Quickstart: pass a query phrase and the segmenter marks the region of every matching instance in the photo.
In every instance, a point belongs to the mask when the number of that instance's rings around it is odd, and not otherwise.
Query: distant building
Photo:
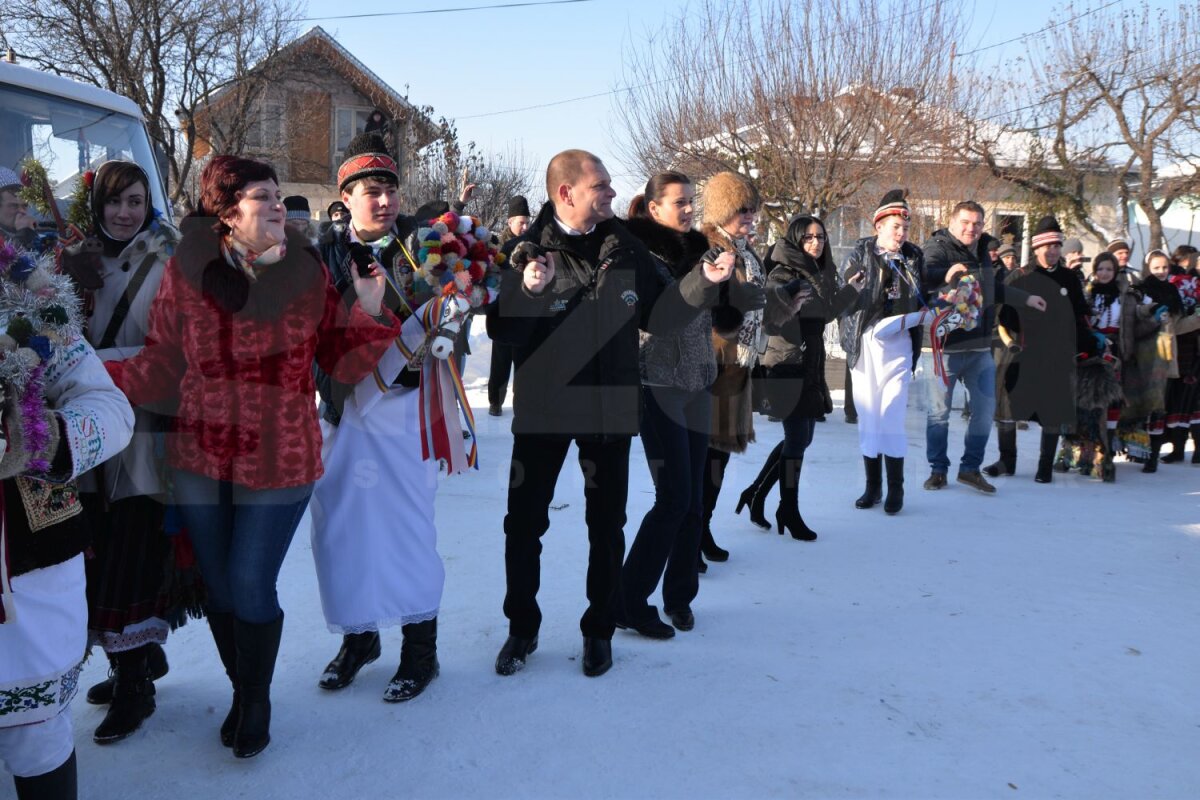
[[[269,80],[231,84],[214,93],[196,117],[197,134],[191,144],[192,155],[200,162],[215,152],[234,152],[268,161],[277,169],[284,195],[299,194],[308,198],[314,213],[323,217],[326,206],[339,197],[336,185],[336,172],[350,138],[371,126],[385,135],[401,168],[402,192],[411,177],[418,151],[436,138],[439,132],[434,123],[318,26],[313,28],[254,69],[253,75],[269,74]],[[198,179],[199,168],[191,173]]]

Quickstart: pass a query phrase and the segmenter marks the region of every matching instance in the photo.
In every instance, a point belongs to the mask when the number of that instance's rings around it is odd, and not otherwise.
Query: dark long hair
[[[105,253],[116,256],[127,243],[112,239],[103,225],[105,205],[111,197],[118,196],[136,183],[141,183],[145,191],[145,217],[138,233],[149,227],[155,214],[150,204],[150,183],[146,172],[139,166],[132,162],[112,160],[101,164],[96,170],[89,196],[89,206],[96,235],[104,245]]]
[[[648,209],[649,201],[660,202],[668,186],[678,184],[692,185],[692,182],[688,176],[676,171],[666,171],[655,174],[647,182],[644,192],[635,196],[630,204],[627,215],[631,219],[639,218],[646,219],[652,219]]]

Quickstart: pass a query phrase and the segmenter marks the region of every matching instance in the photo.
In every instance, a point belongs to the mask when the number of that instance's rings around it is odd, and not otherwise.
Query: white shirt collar
[[[596,226],[595,224],[589,229],[586,231],[580,231],[569,226],[555,215],[553,219],[563,233],[569,236],[581,236],[590,234],[595,230]]]

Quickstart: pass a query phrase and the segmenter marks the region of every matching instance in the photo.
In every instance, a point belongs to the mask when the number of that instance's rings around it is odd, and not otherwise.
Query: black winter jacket
[[[945,339],[945,352],[989,349],[998,306],[1003,303],[1018,305],[1029,299],[1026,292],[1005,284],[1004,270],[997,270],[990,259],[988,248],[995,239],[985,232],[971,249],[965,246],[946,229],[939,229],[923,246],[925,273],[924,289],[926,302],[932,307],[939,293],[953,289],[944,278],[953,265],[960,263],[967,265],[968,273],[977,278],[983,292],[982,305],[983,317],[978,327],[970,331],[959,329],[951,332]]]
[[[903,314],[919,310],[922,305],[921,288],[924,284],[924,258],[921,248],[907,241],[902,245],[900,254],[907,277],[915,283],[916,291],[904,279],[897,279],[893,271],[876,252],[876,236],[860,238],[841,269],[843,284],[853,276],[865,270],[866,282],[851,308],[842,318],[840,325],[840,339],[847,358],[847,365],[852,368],[857,362],[861,347],[861,338],[863,331],[886,316]],[[919,347],[923,328],[917,327],[910,330],[915,347]],[[887,295],[889,284],[898,288],[899,297],[889,304]]]
[[[503,275],[499,301],[489,313],[488,333],[496,341],[513,346],[515,368],[513,433],[611,438],[637,435],[640,410],[639,329],[657,334],[680,330],[718,299],[718,285],[708,281],[697,267],[673,283],[663,284],[650,251],[615,218],[600,223],[588,235],[572,236],[563,232],[555,221],[553,205],[548,202],[525,235],[506,244],[509,253],[520,241],[531,240],[555,257],[555,277],[540,295],[532,295],[524,288],[522,272],[508,269]]]

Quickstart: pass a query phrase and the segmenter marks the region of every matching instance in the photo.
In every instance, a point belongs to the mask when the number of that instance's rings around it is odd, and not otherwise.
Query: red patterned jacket
[[[304,240],[289,236],[286,258],[263,269],[254,283],[224,259],[210,220],[184,220],[184,237],[168,265],[150,313],[145,349],[131,359],[106,364],[113,379],[135,406],[179,403],[168,445],[169,463],[177,468],[257,489],[290,487],[316,481],[323,473],[312,364],[316,362],[340,381],[354,384],[369,374],[399,332],[401,322],[385,308],[385,324],[375,321],[356,303],[347,310],[317,254]]]

